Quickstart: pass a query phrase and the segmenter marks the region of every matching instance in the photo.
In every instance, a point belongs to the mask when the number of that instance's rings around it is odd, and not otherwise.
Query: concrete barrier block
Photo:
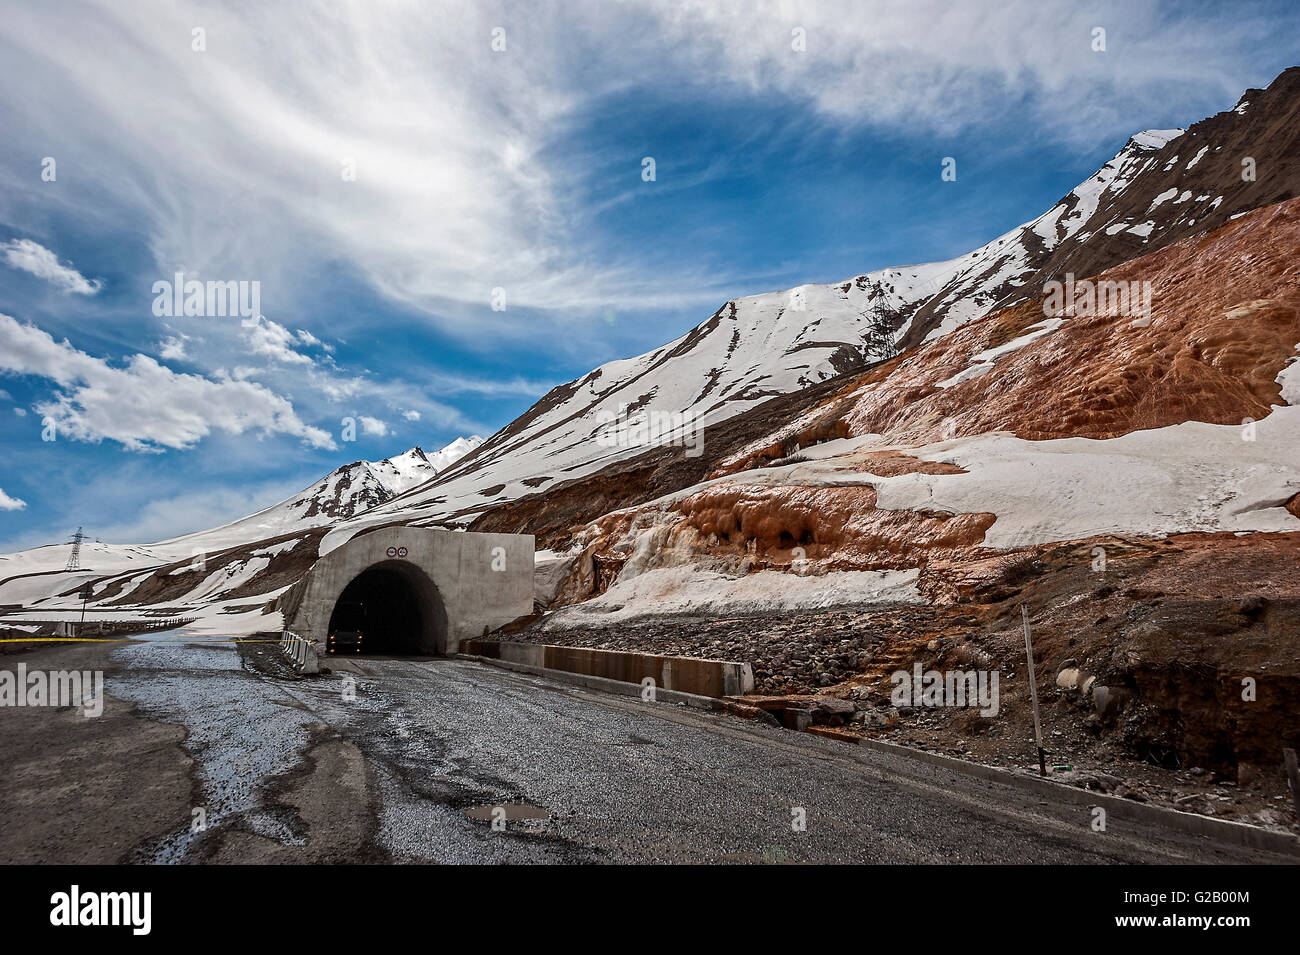
[[[460,652],[490,659],[638,685],[649,678],[661,689],[705,697],[740,696],[753,691],[754,679],[751,664],[632,652],[478,639],[467,639],[460,642]]]
[[[309,675],[319,673],[319,655],[317,646],[314,641],[308,640],[289,630],[284,630],[278,647],[299,674]]]

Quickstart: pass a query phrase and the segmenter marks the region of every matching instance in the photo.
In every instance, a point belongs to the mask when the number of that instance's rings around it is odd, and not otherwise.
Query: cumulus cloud
[[[313,364],[313,359],[309,356],[296,351],[292,347],[301,340],[293,333],[283,326],[261,315],[244,322],[246,341],[254,354],[263,355],[281,363],[309,365]]]
[[[312,376],[313,385],[329,400],[337,403],[356,396],[365,384],[365,380],[359,376],[345,377],[319,372]]]
[[[216,429],[232,433],[290,434],[312,447],[335,448],[334,440],[323,430],[303,423],[289,401],[259,384],[227,378],[212,379],[190,374],[178,374],[147,355],[134,354],[119,368],[75,348],[66,341],[57,342],[47,332],[0,313],[0,371],[37,376],[53,381],[60,390],[53,399],[35,405],[35,412],[52,421],[59,436],[96,443],[106,438],[135,451],[188,448]]]
[[[402,413],[404,418],[409,421],[419,421],[422,416],[418,410],[408,409]]]
[[[28,239],[14,239],[0,247],[3,252],[5,262],[11,267],[27,272],[52,284],[66,293],[86,295],[94,295],[101,287],[99,282],[89,280],[73,267],[60,263],[55,253],[36,242]]]
[[[358,418],[363,434],[378,436],[386,436],[389,432],[389,428],[385,422],[377,418],[363,415]]]
[[[21,510],[26,507],[26,501],[12,497],[5,493],[3,489],[0,489],[0,511],[8,511]]]
[[[185,360],[189,357],[186,352],[184,341],[187,336],[169,336],[158,343],[159,357],[165,360]]]

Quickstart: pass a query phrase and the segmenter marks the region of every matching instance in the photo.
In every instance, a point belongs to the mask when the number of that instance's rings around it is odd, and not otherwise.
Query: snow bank
[[[1287,532],[1300,530],[1300,521],[1280,505],[1300,490],[1300,408],[1281,408],[1255,425],[1255,440],[1243,440],[1246,428],[1193,422],[1101,440],[1076,438],[1029,442],[1001,432],[915,450],[916,457],[959,464],[969,473],[953,475],[911,473],[877,481],[877,506],[888,509],[932,508],[959,513],[987,511],[998,517],[985,536],[988,547],[1011,548],[1113,534],[1164,536],[1184,532]]]
[[[662,614],[732,614],[784,610],[806,610],[866,603],[909,603],[922,601],[916,586],[918,570],[869,572],[863,571],[832,572],[819,576],[803,576],[777,571],[760,571],[736,577],[685,565],[654,569],[613,585],[602,595],[547,616],[545,626],[558,628],[611,623]]]

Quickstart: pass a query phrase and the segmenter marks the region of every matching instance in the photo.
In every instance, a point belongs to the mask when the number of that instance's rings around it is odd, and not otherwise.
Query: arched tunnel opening
[[[363,654],[401,655],[406,654],[432,654],[440,651],[446,628],[446,614],[436,587],[418,570],[397,562],[374,565],[361,572],[340,593],[330,617],[326,648],[327,654],[339,656]]]

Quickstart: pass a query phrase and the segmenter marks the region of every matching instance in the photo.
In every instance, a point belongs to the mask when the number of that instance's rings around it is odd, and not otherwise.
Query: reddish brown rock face
[[[978,545],[995,519],[993,514],[951,514],[877,508],[874,487],[769,486],[729,483],[712,487],[685,499],[676,506],[690,526],[722,549],[750,548],[783,563],[796,546],[804,548],[807,559],[830,559],[835,566],[882,568],[916,567],[928,552]]]

